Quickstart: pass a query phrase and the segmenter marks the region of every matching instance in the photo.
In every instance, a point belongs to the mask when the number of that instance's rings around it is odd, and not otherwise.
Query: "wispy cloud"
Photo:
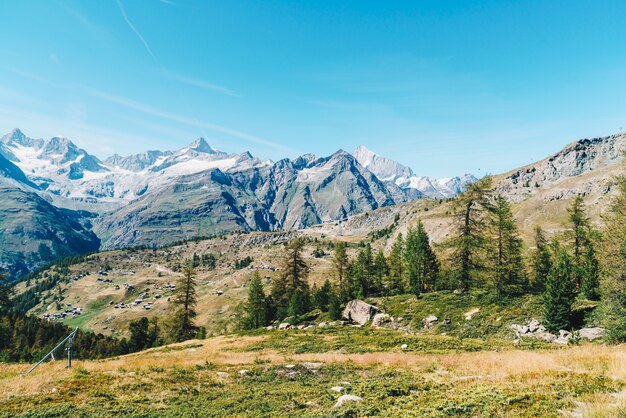
[[[145,39],[142,35],[136,28],[133,24],[128,17],[121,1],[122,0],[117,0],[117,3],[123,18],[127,24],[137,36],[143,44],[147,51],[156,63],[156,58],[149,45]]]
[[[225,87],[218,85],[206,82],[206,81],[184,76],[170,73],[171,72],[165,72],[166,77],[179,82],[189,85],[201,88],[206,90],[223,94],[229,96],[239,98],[243,96]]]
[[[189,126],[214,131],[251,142],[266,146],[277,150],[286,151],[290,151],[290,147],[234,129],[216,124],[202,121],[161,110],[151,106],[126,98],[113,95],[90,87],[84,86],[84,90],[88,93],[103,100],[141,112],[145,114],[158,117]]]

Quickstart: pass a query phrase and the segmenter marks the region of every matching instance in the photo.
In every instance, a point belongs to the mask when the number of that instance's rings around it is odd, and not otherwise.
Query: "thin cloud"
[[[189,85],[201,88],[206,90],[223,94],[229,96],[237,98],[241,98],[242,96],[235,92],[225,87],[214,84],[201,80],[183,76],[170,73],[166,72],[166,77],[179,82]]]
[[[56,65],[59,67],[63,67],[63,66],[60,60],[56,54],[52,53],[50,53],[49,56],[50,60]]]
[[[84,88],[87,93],[106,101],[116,104],[150,115],[170,120],[185,125],[198,128],[202,128],[225,134],[230,136],[266,146],[277,150],[286,151],[291,150],[287,146],[271,141],[238,130],[207,122],[200,122],[195,119],[175,114],[155,108],[151,106],[122,97],[117,96],[85,86]]]
[[[117,0],[117,4],[124,19],[128,25],[137,36],[143,44],[148,53],[149,53],[156,63],[156,58],[150,47],[144,38],[129,19],[121,2],[121,0]]]

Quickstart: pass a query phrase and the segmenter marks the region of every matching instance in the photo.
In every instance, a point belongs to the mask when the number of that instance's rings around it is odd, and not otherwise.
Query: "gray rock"
[[[321,368],[324,364],[325,363],[317,362],[303,362],[305,363],[301,363],[301,366],[309,370],[317,370]]]
[[[344,391],[344,387],[340,386],[333,386],[335,387],[331,387],[330,390],[335,392],[340,393]]]
[[[536,320],[533,320],[529,322],[528,327],[529,332],[533,333],[539,331],[541,324],[540,322]]]
[[[436,316],[432,315],[430,315],[423,320],[423,323],[425,328],[431,328],[434,324],[434,323],[438,321],[438,319]]]
[[[527,326],[516,324],[511,324],[510,327],[511,329],[520,334],[525,334],[529,332],[529,328]]]
[[[343,395],[338,398],[338,399],[335,405],[334,404],[334,408],[338,408],[342,407],[345,403],[356,402],[360,402],[364,399],[363,398],[353,395]]]
[[[363,301],[359,300],[351,300],[347,305],[343,313],[343,317],[356,323],[362,325],[366,323],[372,319],[374,315],[378,312],[378,308]]]
[[[372,327],[378,327],[382,326],[382,324],[389,321],[391,317],[387,314],[383,313],[378,313],[376,314],[375,314],[372,320]]]
[[[535,335],[536,338],[544,340],[548,342],[555,342],[555,341],[558,337],[555,335],[548,332],[545,332],[536,334]]]
[[[288,328],[292,324],[286,323],[281,323],[278,327],[279,330],[284,330]]]
[[[579,334],[581,338],[584,338],[589,340],[593,340],[597,339],[602,338],[606,335],[606,331],[604,328],[598,327],[591,327],[587,328],[583,328],[578,331]]]

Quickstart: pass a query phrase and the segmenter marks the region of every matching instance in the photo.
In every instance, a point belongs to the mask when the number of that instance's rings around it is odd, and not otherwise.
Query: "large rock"
[[[345,404],[345,403],[354,402],[361,402],[363,399],[361,397],[353,395],[343,395],[338,398],[338,399],[335,405],[334,404],[334,408],[339,408]]]
[[[372,320],[372,327],[378,327],[382,326],[382,324],[389,321],[390,319],[390,315],[383,313],[378,313],[376,314],[375,314]]]
[[[579,334],[581,338],[584,338],[590,340],[594,340],[599,338],[603,338],[606,334],[606,330],[604,328],[598,327],[592,327],[588,328],[583,328],[578,331]]]
[[[343,317],[354,322],[358,324],[363,325],[372,319],[374,315],[378,312],[378,308],[363,301],[359,300],[351,300],[347,305],[343,312]]]

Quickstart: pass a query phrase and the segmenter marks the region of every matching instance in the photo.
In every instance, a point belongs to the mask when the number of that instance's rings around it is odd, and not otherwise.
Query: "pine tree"
[[[435,254],[430,245],[429,237],[425,230],[423,224],[420,219],[416,228],[409,229],[405,243],[404,250],[405,271],[409,280],[409,284],[413,293],[418,296],[428,288],[433,289],[435,279],[439,271],[439,263]]]
[[[322,286],[318,289],[312,292],[314,301],[316,306],[323,312],[327,312],[329,308],[330,299],[332,291],[332,286],[329,280],[326,280]]]
[[[338,292],[331,288],[331,292],[329,296],[328,312],[332,320],[339,320],[342,316],[341,305],[339,297]]]
[[[504,197],[499,195],[495,199],[491,212],[491,223],[490,228],[491,234],[490,245],[493,247],[491,253],[494,286],[498,296],[518,294],[523,291],[525,284],[525,278],[522,254],[523,243],[519,237],[517,227],[509,203]]]
[[[544,293],[544,324],[549,331],[556,332],[562,329],[569,329],[571,319],[572,307],[575,297],[574,286],[574,274],[572,262],[570,255],[564,250],[559,250],[556,260],[550,271]]]
[[[11,297],[12,295],[13,289],[8,279],[4,274],[0,273],[0,314],[6,313],[10,311],[13,306]]]
[[[267,325],[267,300],[263,289],[263,285],[258,271],[255,272],[249,286],[246,306],[249,328],[254,329]]]
[[[581,292],[587,299],[594,300],[599,300],[599,277],[600,273],[599,262],[596,256],[593,242],[589,241],[587,244],[582,262],[581,271],[582,271],[581,284]]]
[[[569,234],[572,241],[574,270],[576,291],[580,290],[583,272],[582,259],[584,252],[584,248],[588,242],[589,220],[586,214],[583,198],[580,195],[575,197],[571,205],[568,209],[570,226]]]
[[[387,295],[395,295],[404,293],[404,278],[405,274],[404,261],[404,247],[405,247],[403,235],[399,234],[391,249],[388,261],[389,272],[387,278],[385,289]]]
[[[335,249],[334,256],[332,261],[334,269],[337,275],[338,281],[339,289],[343,291],[345,283],[344,284],[345,277],[347,273],[349,265],[349,259],[347,255],[345,242],[341,241],[335,244]]]
[[[281,273],[278,279],[274,281],[271,293],[277,308],[277,314],[283,316],[288,313],[290,301],[297,291],[302,295],[308,295],[308,277],[310,269],[303,258],[302,254],[304,247],[304,241],[298,237],[287,246],[286,253],[282,261],[282,268]]]
[[[379,294],[383,292],[384,286],[384,280],[388,273],[388,268],[387,261],[384,254],[382,249],[377,252],[374,258],[373,265],[374,278],[373,285],[373,293]]]
[[[170,322],[170,339],[176,342],[184,341],[193,338],[196,332],[196,327],[193,321],[197,315],[195,308],[197,303],[195,278],[197,274],[191,264],[187,264],[183,269],[183,276],[178,280],[171,303],[173,312]]]
[[[359,251],[357,258],[351,269],[351,279],[356,297],[360,298],[364,298],[371,295],[374,274],[372,250],[371,246],[368,242],[364,248]]]
[[[487,227],[487,214],[490,207],[488,198],[493,183],[489,176],[484,178],[468,186],[464,193],[457,197],[455,203],[456,233],[448,243],[453,249],[451,262],[455,265],[462,288],[467,290],[475,284],[477,273],[484,269],[484,251],[487,241],[485,234]]]
[[[539,226],[535,226],[535,248],[532,253],[533,275],[533,289],[537,292],[543,292],[545,289],[545,284],[552,264],[552,260],[550,250],[550,246],[542,228]]]
[[[626,176],[621,176],[616,179],[618,194],[603,217],[604,228],[600,242],[602,274],[601,292],[603,303],[602,309],[607,327],[610,340],[617,342],[626,342]]]
[[[128,343],[129,348],[131,352],[134,352],[142,350],[148,346],[149,334],[149,321],[145,316],[135,321],[130,321],[129,326],[130,337]]]

